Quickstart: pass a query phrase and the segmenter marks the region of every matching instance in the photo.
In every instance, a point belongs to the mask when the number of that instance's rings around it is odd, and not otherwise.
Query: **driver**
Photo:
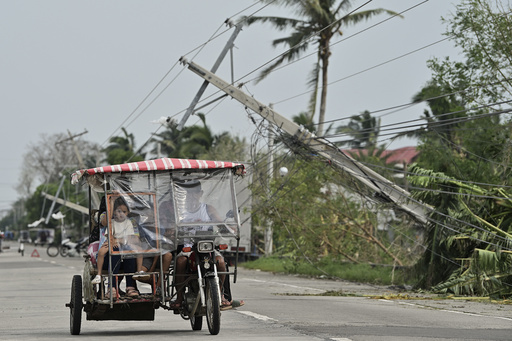
[[[176,192],[185,192],[184,204],[180,205],[181,208],[179,216],[180,222],[184,223],[199,222],[222,222],[222,220],[214,207],[200,201],[203,192],[200,181],[193,180],[185,182],[179,184]],[[183,290],[182,285],[186,278],[186,269],[187,259],[190,255],[190,252],[185,252],[181,251],[177,256],[176,263],[176,277],[177,297],[176,301],[171,303],[171,308],[176,309],[180,307],[183,300]],[[194,235],[196,231],[207,231],[213,229],[213,225],[198,225],[183,227],[189,235]],[[224,259],[219,252],[215,249],[215,258],[219,272],[226,272],[226,267]],[[183,247],[190,247],[193,245],[190,239],[185,239]],[[220,284],[221,289],[226,275],[219,275]],[[222,305],[230,303],[226,300],[222,294]]]

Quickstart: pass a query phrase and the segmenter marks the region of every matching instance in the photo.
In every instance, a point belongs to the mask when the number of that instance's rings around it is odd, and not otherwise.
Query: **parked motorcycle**
[[[82,237],[77,243],[73,242],[68,238],[64,239],[61,244],[59,248],[59,252],[62,257],[70,256],[71,257],[82,255],[86,255],[87,251],[89,237]]]

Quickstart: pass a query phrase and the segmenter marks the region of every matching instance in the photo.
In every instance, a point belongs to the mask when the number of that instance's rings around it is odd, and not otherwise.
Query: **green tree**
[[[152,150],[153,155],[158,155],[157,150],[160,150],[160,154],[166,157],[193,159],[199,159],[201,155],[207,154],[214,144],[216,139],[214,135],[206,124],[205,115],[201,113],[196,114],[200,119],[202,123],[202,126],[196,125],[184,127],[181,131],[177,129],[177,124],[173,119],[168,123],[165,131],[156,135],[152,140],[154,146]]]
[[[290,48],[262,71],[260,80],[264,78],[283,62],[296,60],[309,49],[310,44],[314,44],[317,51],[317,60],[314,66],[308,83],[313,89],[309,107],[312,118],[315,112],[318,92],[320,89],[320,102],[317,135],[322,136],[324,132],[324,126],[327,97],[329,59],[331,55],[331,45],[333,37],[342,35],[342,28],[368,20],[376,15],[384,13],[390,15],[397,15],[393,11],[382,9],[368,10],[347,14],[348,10],[352,7],[352,0],[310,0],[306,1],[284,0],[264,0],[268,2],[292,8],[297,17],[290,18],[271,16],[260,17],[254,16],[243,18],[248,25],[258,22],[263,23],[268,22],[280,31],[291,29],[290,35],[273,40],[273,46],[284,45]]]
[[[380,118],[376,118],[371,116],[370,112],[366,110],[360,115],[355,115],[351,117],[349,123],[344,126],[340,126],[336,128],[336,133],[339,134],[351,136],[351,140],[339,142],[336,144],[341,146],[346,145],[358,149],[372,149],[377,148],[377,144],[380,131]]]
[[[214,144],[208,151],[208,152],[200,156],[201,159],[217,160],[232,161],[239,161],[243,162],[248,160],[248,149],[249,147],[245,139],[237,136],[232,136],[226,132],[219,135],[215,136],[215,140]]]
[[[278,157],[281,163],[289,167],[289,174],[284,178],[270,179],[270,186],[269,190],[255,182],[254,194],[256,198],[253,202],[253,222],[257,224],[266,221],[271,221],[274,229],[274,243],[277,254],[301,258],[306,257],[315,263],[324,259],[362,263],[399,264],[410,264],[413,259],[411,251],[398,240],[390,241],[378,235],[376,228],[377,224],[375,212],[363,209],[364,201],[357,200],[358,195],[348,189],[350,179],[318,158],[296,159]]]
[[[508,188],[499,187],[489,188],[465,182],[438,172],[423,169],[415,165],[410,169],[415,175],[410,178],[412,184],[428,189],[415,194],[416,198],[437,208],[431,216],[432,222],[428,227],[426,239],[428,247],[425,254],[417,265],[417,271],[422,276],[417,286],[431,288],[438,292],[450,292],[460,295],[488,295],[501,298],[512,296],[512,254],[509,250],[512,246],[512,194]]]
[[[27,215],[25,209],[25,203],[26,199],[18,199],[12,206],[10,210],[4,215],[0,221],[0,230],[7,231],[5,230],[16,231],[24,230],[28,224],[32,222],[28,220]]]
[[[181,157],[180,153],[181,145],[183,138],[183,131],[177,130],[178,123],[174,120],[170,120],[166,125],[164,131],[155,135],[151,141],[154,147],[151,151],[153,155],[166,157],[177,158]]]
[[[165,130],[152,139],[153,145],[152,153],[158,156],[158,149],[161,155],[165,157],[182,158],[242,161],[246,160],[248,152],[248,147],[245,140],[238,137],[232,137],[228,132],[224,132],[218,135],[214,135],[206,124],[205,115],[201,113],[196,114],[202,122],[202,126],[196,125],[185,127],[181,131],[177,129],[177,123],[172,120],[168,122]]]
[[[425,109],[424,113],[424,117],[427,122],[427,126],[421,131],[427,131],[437,135],[448,143],[455,143],[454,131],[460,124],[461,118],[466,118],[468,115],[463,103],[463,98],[455,93],[453,88],[446,84],[441,84],[430,81],[423,89],[413,97],[413,102],[417,103],[425,100],[430,110]],[[453,145],[448,147],[452,149]]]
[[[508,1],[494,0],[462,0],[456,7],[456,11],[450,17],[443,19],[447,26],[446,34],[454,44],[461,49],[464,61],[451,61],[448,57],[442,60],[434,59],[430,61],[430,66],[434,73],[434,80],[439,84],[445,84],[455,90],[464,91],[463,95],[467,106],[478,106],[482,103],[493,103],[509,100],[512,93],[512,85],[510,77],[512,70],[512,49],[510,42],[512,31],[512,20],[510,14],[511,8]]]
[[[195,125],[185,128],[182,135],[182,140],[180,148],[180,155],[185,158],[189,158],[196,159],[205,154],[211,149],[214,144],[215,140],[215,136],[214,135],[206,124],[205,115],[201,113],[196,114],[200,119],[203,126]]]
[[[111,137],[109,141],[110,143],[103,151],[106,155],[105,161],[109,164],[112,165],[125,163],[129,161],[133,162],[145,160],[145,154],[141,153],[135,151],[135,139],[134,135],[127,132],[125,128],[121,128],[124,136],[115,136]]]
[[[419,132],[421,154],[417,165],[409,169],[411,174],[408,180],[418,188],[413,195],[435,208],[426,231],[428,250],[418,264],[419,273],[425,274],[419,286],[458,293],[485,295],[510,295],[511,274],[509,270],[512,263],[509,253],[512,243],[510,227],[511,217],[509,188],[512,179],[509,164],[511,157],[511,139],[510,120],[503,114],[502,105],[510,101],[511,95],[509,77],[512,71],[511,47],[509,43],[512,39],[510,12],[511,8],[500,1],[462,0],[452,17],[444,20],[448,27],[446,34],[462,51],[462,61],[452,62],[447,58],[443,60],[433,59],[428,63],[433,72],[432,80],[416,95],[415,100],[426,100],[430,110],[424,113],[428,124]]]
[[[510,82],[504,75],[509,75],[512,71],[511,45],[504,42],[512,40],[512,22],[509,15],[511,7],[505,7],[500,1],[462,0],[452,17],[443,20],[447,25],[446,35],[462,50],[463,61],[451,62],[448,57],[442,61],[434,58],[428,62],[433,73],[432,80],[412,98],[415,102],[426,101],[429,108],[424,112],[425,126],[408,134],[420,138],[419,148],[422,152],[418,164],[423,168],[432,169],[457,178],[490,183],[507,183],[510,172],[503,160],[510,160],[510,124],[505,115],[500,115],[501,105],[496,101],[507,102],[511,99]]]
[[[20,196],[4,219],[0,223],[1,228],[8,227],[12,230],[26,229],[27,225],[40,218],[42,204],[45,200],[41,195],[40,188],[50,188],[47,186],[57,186],[63,175],[69,174],[80,167],[79,162],[72,143],[62,141],[69,140],[68,134],[56,134],[50,135],[42,134],[37,142],[27,144],[27,151],[24,155],[22,170],[16,187]],[[100,145],[79,138],[75,143],[77,149],[86,164],[86,168],[96,166],[101,158]]]
[[[20,194],[25,198],[31,195],[34,189],[33,187],[43,183],[50,183],[60,181],[62,174],[79,169],[79,164],[72,143],[59,143],[69,137],[67,134],[56,134],[50,135],[42,134],[38,141],[27,145],[27,152],[24,154],[22,170],[17,188]],[[86,141],[80,140],[76,142],[77,148],[83,159],[94,163],[98,158],[100,148],[99,145]],[[88,164],[87,166],[95,166],[95,164]]]
[[[292,121],[297,124],[300,125],[304,126],[309,131],[316,134],[316,127],[314,123],[313,118],[311,115],[306,112],[301,112],[300,114],[292,117]]]

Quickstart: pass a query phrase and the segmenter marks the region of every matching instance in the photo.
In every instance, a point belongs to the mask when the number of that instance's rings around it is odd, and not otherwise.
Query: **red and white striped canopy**
[[[163,158],[159,159],[149,160],[116,165],[112,165],[81,170],[78,170],[71,175],[71,180],[72,184],[77,183],[85,174],[90,175],[108,173],[133,172],[158,171],[163,170],[197,169],[219,169],[241,167],[245,167],[241,163],[221,161],[212,161],[188,159]]]

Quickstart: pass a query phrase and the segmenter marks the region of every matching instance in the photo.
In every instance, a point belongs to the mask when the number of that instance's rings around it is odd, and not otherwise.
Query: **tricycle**
[[[243,163],[164,158],[81,170],[70,175],[72,184],[81,182],[88,185],[89,197],[90,231],[100,230],[99,240],[89,246],[82,275],[74,275],[71,284],[71,300],[66,305],[70,310],[70,331],[72,335],[80,335],[83,311],[88,320],[154,320],[156,309],[168,310],[189,321],[193,330],[201,330],[205,316],[210,334],[215,335],[220,332],[221,304],[223,297],[223,283],[230,274],[236,284],[238,256],[234,256],[234,264],[227,270],[222,254],[229,244],[237,244],[232,248],[236,253],[240,236],[240,221],[234,181],[244,175],[245,169]],[[140,270],[144,260],[149,258],[159,265],[147,271]],[[91,197],[103,192],[102,205],[93,208]],[[119,223],[123,205],[128,224]],[[141,292],[136,283],[145,282],[149,292]],[[103,266],[99,266],[101,254],[101,249],[106,253],[103,259]]]

